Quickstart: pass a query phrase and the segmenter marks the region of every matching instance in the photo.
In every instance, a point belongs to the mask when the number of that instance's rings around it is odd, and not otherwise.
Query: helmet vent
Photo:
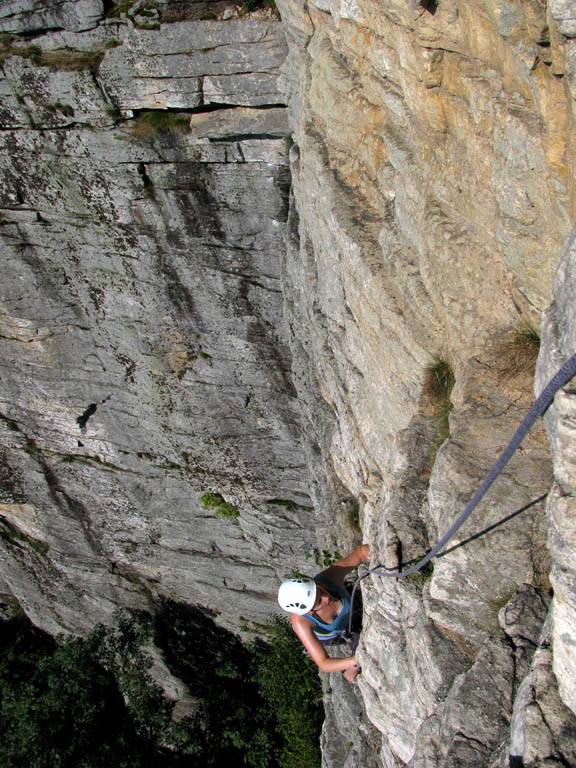
[[[286,581],[281,584],[278,594],[278,602],[281,607],[289,612],[302,615],[310,611],[313,607],[316,594],[316,586],[313,580],[304,578],[294,578]]]

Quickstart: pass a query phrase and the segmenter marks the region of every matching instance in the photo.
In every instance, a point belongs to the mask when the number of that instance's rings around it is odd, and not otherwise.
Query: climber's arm
[[[301,616],[292,614],[290,618],[293,629],[313,660],[322,672],[333,672],[344,671],[357,666],[356,655],[345,658],[333,658],[329,657],[324,647],[316,637],[314,633],[312,624]]]
[[[370,557],[370,551],[368,543],[357,548],[346,557],[337,561],[331,566],[321,573],[322,575],[337,585],[342,586],[346,575],[359,565],[369,561]]]

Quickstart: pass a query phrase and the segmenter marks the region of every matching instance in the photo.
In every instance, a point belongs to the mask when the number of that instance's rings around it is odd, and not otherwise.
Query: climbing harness
[[[396,569],[378,565],[362,574],[355,582],[351,597],[351,606],[353,606],[356,589],[361,580],[379,570],[384,570],[383,577],[403,578],[419,571],[434,557],[440,557],[492,530],[546,497],[542,496],[493,525],[463,541],[447,550],[442,551],[445,546],[461,527],[471,514],[514,454],[533,425],[545,412],[552,402],[557,391],[569,381],[576,373],[576,353],[563,364],[535,401],[509,442],[468,504],[452,525],[432,549],[407,569],[399,572]],[[351,620],[347,631],[351,634]]]

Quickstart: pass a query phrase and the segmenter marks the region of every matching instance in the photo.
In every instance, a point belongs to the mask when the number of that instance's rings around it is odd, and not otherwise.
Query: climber
[[[291,614],[290,620],[294,631],[320,670],[324,672],[332,672],[341,671],[347,680],[354,683],[358,670],[356,651],[358,637],[357,633],[351,646],[354,655],[343,658],[331,658],[326,651],[325,645],[339,642],[342,632],[347,630],[350,616],[350,596],[344,585],[344,579],[347,574],[359,565],[368,561],[370,556],[369,545],[362,545],[346,557],[337,561],[312,579],[302,578],[293,578],[283,582],[279,588],[278,601],[281,608]]]

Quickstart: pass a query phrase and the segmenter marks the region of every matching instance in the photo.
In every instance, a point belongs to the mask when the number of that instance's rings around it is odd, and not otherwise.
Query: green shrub
[[[261,694],[274,718],[283,743],[278,755],[278,763],[283,768],[321,768],[320,735],[324,714],[321,702],[322,693],[320,681],[316,666],[304,652],[300,641],[294,633],[288,620],[283,617],[276,617],[268,626],[268,646],[254,648],[255,666],[254,676]]]
[[[106,768],[111,765],[127,768],[137,765],[172,766],[160,742],[150,741],[151,731],[142,727],[142,722],[157,724],[160,710],[164,714],[163,729],[169,721],[170,706],[145,678],[145,664],[137,655],[119,655],[108,670],[102,663],[105,643],[112,643],[109,630],[100,628],[86,640],[74,637],[62,638],[57,641],[31,627],[28,622],[15,620],[1,625],[0,660],[0,764],[5,768],[19,768],[24,765],[34,768]],[[121,669],[125,684],[130,676],[128,687],[122,690],[115,675]],[[149,691],[147,699],[143,692],[144,687]],[[128,708],[123,697],[129,700]]]
[[[218,516],[228,518],[235,518],[239,517],[239,512],[237,508],[230,503],[225,501],[221,494],[209,492],[202,495],[199,500],[205,510],[213,511]]]
[[[175,723],[172,719],[173,703],[167,701],[148,673],[152,662],[143,649],[156,625],[150,616],[117,613],[115,627],[98,626],[85,638],[69,637],[56,640],[35,629],[24,618],[0,623],[0,764],[4,768],[134,768],[188,768],[199,764],[206,768],[245,764],[253,768],[320,768],[319,738],[323,717],[320,682],[315,665],[303,652],[302,646],[285,619],[277,618],[263,629],[270,643],[257,642],[246,648],[235,638],[232,646],[222,646],[207,626],[203,633],[192,623],[180,638],[193,637],[205,680],[200,687],[191,679],[186,680],[192,691],[199,688],[201,698],[199,715]]]
[[[342,558],[342,555],[337,551],[332,552],[326,549],[321,551],[317,548],[315,548],[310,552],[306,552],[306,558],[309,559],[313,557],[316,564],[326,568],[332,565],[336,561]]]

